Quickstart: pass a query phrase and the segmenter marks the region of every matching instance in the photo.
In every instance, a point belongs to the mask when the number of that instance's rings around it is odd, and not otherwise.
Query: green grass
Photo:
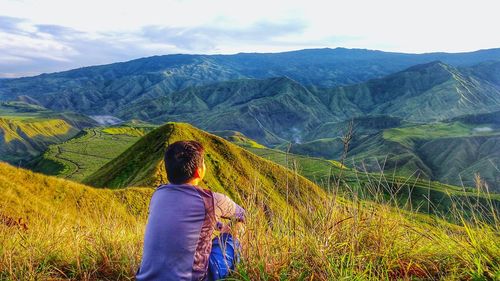
[[[245,147],[246,149],[259,156],[294,170],[326,189],[341,179],[342,184],[337,191],[343,194],[353,194],[366,200],[382,200],[391,201],[399,207],[425,213],[436,213],[452,221],[457,219],[449,215],[449,211],[453,204],[453,200],[468,200],[485,204],[486,197],[477,195],[477,193],[471,192],[460,187],[414,177],[399,176],[398,174],[381,171],[377,173],[361,171],[346,167],[340,169],[341,165],[339,162],[325,159],[293,154],[274,149],[253,147]],[[500,194],[492,194],[487,197],[493,199],[492,204],[495,208],[500,209]],[[472,210],[466,210],[470,214]]]
[[[348,200],[334,194],[308,193],[312,200],[286,201],[278,205],[272,204],[265,179],[258,177],[242,178],[242,183],[231,196],[241,199],[240,203],[247,211],[246,229],[239,235],[242,246],[241,261],[229,280],[494,280],[500,278],[500,252],[498,219],[485,223],[480,216],[473,216],[471,220],[463,219],[460,208],[455,205],[451,210],[461,220],[457,226],[438,218],[394,208],[391,201],[367,202],[355,197]],[[140,262],[149,199],[154,189],[149,188],[97,189],[54,177],[46,176],[0,163],[0,244],[0,280],[132,280]],[[290,199],[301,195],[293,190],[303,187],[303,181],[290,170],[287,182],[276,181],[275,189],[290,190]],[[230,179],[219,178],[224,185],[231,185]],[[233,170],[235,176],[239,177],[238,170]],[[245,165],[263,164],[265,161]],[[270,171],[276,178],[280,175]]]
[[[20,102],[4,102],[0,104],[0,160],[6,161],[20,165],[24,165],[34,157],[42,153],[49,145],[65,141],[77,135],[82,128],[96,125],[94,121],[83,115],[70,112],[54,112],[39,106]]]
[[[85,134],[59,145],[53,145],[43,156],[42,161],[32,168],[37,171],[99,186],[120,187],[135,185],[154,185],[165,180],[161,166],[162,153],[165,144],[178,139],[190,139],[205,140],[209,143],[216,142],[212,136],[188,127],[175,125],[179,127],[175,134],[168,137],[165,131],[160,135],[147,137],[141,144],[131,147],[139,138],[134,136],[139,132],[137,128],[124,126],[99,129],[87,129]],[[436,182],[409,177],[398,176],[391,173],[369,173],[357,171],[350,168],[340,169],[341,165],[339,162],[287,153],[279,150],[266,148],[243,135],[232,132],[216,132],[257,155],[288,168],[296,169],[298,173],[326,189],[342,177],[342,188],[337,192],[346,193],[356,192],[360,198],[375,200],[379,197],[394,201],[400,206],[425,212],[439,212],[446,214],[452,203],[449,194],[456,197],[475,197],[475,193],[466,192],[461,188]],[[234,178],[225,166],[232,166],[224,156],[218,156],[224,148],[218,148],[218,153],[209,153],[214,168],[212,172],[223,178]],[[235,193],[232,186],[238,186],[242,182],[236,181],[230,186],[223,186],[219,180],[212,179],[210,183],[216,190]],[[248,166],[240,168],[241,173],[251,177],[253,168]],[[500,201],[500,196],[492,195],[496,207]],[[104,132],[113,132],[118,134],[109,134]],[[132,135],[119,134],[128,132]],[[118,159],[113,159],[123,153]],[[140,160],[142,154],[145,158]]]
[[[51,145],[44,154],[29,165],[32,170],[43,173],[57,176],[77,181],[81,181],[88,176],[95,172],[105,164],[119,155],[136,142],[142,136],[154,127],[135,127],[113,126],[115,127],[85,129],[80,135],[63,143]]]
[[[7,119],[0,116],[0,160],[7,161],[18,164],[26,161],[39,154],[51,144],[62,142],[78,134],[79,130],[64,120],[60,119],[41,119],[37,118],[27,119]]]
[[[122,188],[130,186],[156,186],[167,181],[163,162],[164,152],[168,144],[180,140],[196,140],[202,143],[205,148],[207,168],[207,176],[201,185],[216,191],[230,194],[236,201],[241,202],[251,194],[252,190],[248,183],[256,179],[260,184],[259,189],[267,198],[269,207],[280,213],[280,208],[286,205],[299,206],[302,200],[314,201],[325,195],[324,191],[304,177],[291,174],[287,169],[270,161],[261,158],[217,136],[205,132],[184,123],[167,123],[146,135],[119,156],[85,179],[84,183],[97,187]],[[286,182],[291,178],[297,178],[298,185],[289,185],[285,190]]]
[[[384,130],[383,135],[385,139],[401,143],[409,147],[413,146],[414,141],[423,140],[429,140],[439,138],[450,138],[476,136],[488,136],[500,134],[500,131],[494,130],[490,132],[480,132],[474,131],[474,128],[482,126],[476,126],[468,125],[458,122],[451,123],[435,123],[405,127],[388,129]]]

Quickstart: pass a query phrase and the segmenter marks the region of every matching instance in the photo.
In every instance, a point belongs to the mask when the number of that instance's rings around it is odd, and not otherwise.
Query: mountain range
[[[0,162],[0,230],[3,238],[2,249],[9,259],[0,261],[0,279],[72,279],[111,280],[132,279],[140,263],[149,201],[156,185],[164,182],[165,176],[162,166],[163,153],[168,144],[179,139],[196,139],[203,143],[209,171],[201,186],[227,194],[246,209],[246,230],[240,234],[243,247],[240,255],[245,258],[236,269],[234,276],[247,280],[276,279],[300,280],[304,279],[359,278],[364,280],[395,279],[440,279],[465,280],[475,277],[479,279],[494,279],[498,266],[498,229],[495,223],[500,200],[498,196],[459,191],[455,186],[438,191],[431,185],[423,192],[412,183],[402,182],[387,186],[390,190],[370,201],[358,197],[356,192],[346,196],[327,191],[293,171],[258,156],[217,136],[202,131],[187,124],[168,123],[151,131],[87,179],[88,185],[36,173]],[[434,215],[418,214],[424,207],[412,208],[412,199],[428,200],[431,195],[438,204],[427,207]],[[409,204],[399,205],[395,197],[402,188],[409,188]],[[386,188],[385,182],[376,182],[376,176],[375,183],[357,180],[365,188]],[[445,195],[451,205],[442,212],[440,208],[441,201],[434,193]],[[239,140],[245,139],[241,134],[235,133]],[[262,147],[248,140],[249,145]],[[352,265],[343,264],[347,258]]]
[[[157,122],[173,121],[188,121],[207,130],[238,130],[259,141],[269,144],[305,138],[315,128],[327,123],[369,116],[388,116],[397,117],[410,122],[429,122],[443,120],[467,114],[494,112],[500,110],[500,86],[493,79],[485,80],[476,75],[468,74],[470,69],[461,70],[438,62],[432,62],[427,64],[415,66],[383,78],[370,80],[364,83],[348,86],[329,89],[316,89],[308,88],[289,78],[243,79],[227,82],[220,82],[206,86],[194,87],[162,97],[137,101],[125,107],[118,115],[123,119],[136,118]]]
[[[94,115],[117,112],[124,104],[143,98],[155,98],[193,86],[200,86],[222,81],[245,78],[253,78],[262,79],[272,77],[286,76],[306,86],[331,87],[360,83],[375,78],[380,78],[412,66],[438,60],[454,66],[470,66],[487,61],[498,61],[500,57],[500,49],[483,50],[474,52],[453,54],[443,53],[415,54],[394,53],[360,49],[326,48],[267,54],[205,55],[169,55],[144,58],[131,61],[106,65],[88,67],[62,72],[23,78],[0,80],[0,100],[29,99],[51,109],[58,110],[70,110]]]
[[[425,178],[459,184],[473,185],[475,172],[483,172],[491,186],[500,186],[496,173],[499,164],[495,155],[497,122],[470,124],[464,124],[463,116],[496,116],[500,110],[500,49],[483,50],[469,53],[402,54],[367,50],[338,48],[334,49],[317,49],[271,54],[203,55],[166,55],[31,77],[0,80],[0,101],[21,103],[34,107],[46,108],[54,112],[68,111],[89,115],[112,115],[125,120],[138,119],[158,124],[170,121],[187,122],[208,131],[234,130],[265,145],[285,149],[290,142],[292,152],[338,160],[343,149],[339,138],[350,120],[356,120],[356,135],[351,145],[350,159],[377,159],[366,167],[371,171],[379,169],[382,161],[388,170],[400,170],[403,175],[413,175],[416,171]],[[447,156],[436,153],[436,149],[442,151],[446,146]],[[479,132],[487,127],[494,132]],[[467,179],[459,179],[461,174],[465,174]],[[412,134],[413,129],[421,135]]]

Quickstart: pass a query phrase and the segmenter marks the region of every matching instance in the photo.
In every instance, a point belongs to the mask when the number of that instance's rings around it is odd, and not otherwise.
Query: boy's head
[[[166,151],[164,161],[165,159],[165,165],[168,181],[174,184],[181,184],[194,181],[196,182],[203,179],[206,170],[204,162],[204,149],[200,142],[194,141],[179,141],[169,145]]]

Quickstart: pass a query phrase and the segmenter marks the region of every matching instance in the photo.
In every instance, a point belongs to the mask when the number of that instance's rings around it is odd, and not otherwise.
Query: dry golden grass
[[[500,249],[499,226],[495,217],[487,224],[474,217],[468,220],[462,219],[462,225],[451,224],[443,220],[394,208],[388,204],[366,202],[361,200],[327,196],[314,203],[304,202],[298,207],[282,204],[279,213],[268,207],[269,196],[259,191],[261,183],[257,180],[248,183],[247,189],[254,191],[242,202],[248,213],[247,229],[240,238],[243,245],[242,260],[231,278],[237,280],[458,280],[495,280],[500,278]],[[0,280],[132,280],[140,261],[143,233],[146,220],[148,202],[153,190],[149,188],[129,188],[121,190],[96,189],[64,180],[37,174],[0,163],[0,275]],[[296,182],[292,177],[284,189],[295,190]],[[287,197],[292,198],[295,193],[289,192]],[[454,210],[460,218],[459,210]]]

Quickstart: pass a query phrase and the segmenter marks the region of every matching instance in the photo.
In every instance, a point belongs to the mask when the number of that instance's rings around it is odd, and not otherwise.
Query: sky
[[[309,0],[305,1],[257,0],[248,1],[230,0],[142,0],[138,1],[92,0],[0,0],[0,77],[20,77],[65,70],[86,66],[104,64],[149,56],[179,53],[196,54],[230,54],[242,52],[277,52],[310,48],[341,47],[371,49],[411,53],[440,52],[461,52],[500,47],[500,19],[498,15],[500,1],[494,0],[420,0],[416,1],[402,0]]]

